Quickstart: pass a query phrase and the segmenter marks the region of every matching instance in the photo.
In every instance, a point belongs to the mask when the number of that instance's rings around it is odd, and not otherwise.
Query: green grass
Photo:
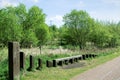
[[[43,55],[34,56],[35,62],[35,68],[37,67],[37,59],[40,58],[43,60],[43,66],[42,70],[38,70],[34,69],[34,70],[30,72],[28,71],[27,70],[28,66],[29,68],[29,56],[26,56],[25,65],[26,63],[25,68],[26,69],[21,72],[21,80],[69,80],[76,75],[81,74],[79,73],[83,73],[83,72],[95,67],[96,66],[104,63],[115,58],[116,57],[120,56],[119,48],[117,48],[117,49],[104,51],[96,53],[96,54],[100,55],[99,56],[93,59],[88,59],[84,61],[86,64],[86,66],[85,67],[70,69],[63,69],[59,67],[55,68],[49,68],[45,67],[46,61],[47,60],[52,60],[58,58],[66,57],[71,56],[76,54],[51,54],[47,55],[49,54],[44,55],[42,54]],[[0,80],[7,80],[8,78],[8,58],[7,60],[8,53],[7,48],[3,48],[5,49],[0,49]]]
[[[1,62],[0,63],[0,80],[7,80],[8,78],[8,67],[7,63],[8,65],[8,60],[7,59]]]
[[[8,61],[7,56],[8,58],[8,53],[7,48],[3,48],[1,49],[0,47],[0,80],[7,80],[8,78]]]
[[[0,62],[5,60],[8,56],[8,52],[7,48],[0,48]]]
[[[112,51],[105,53],[101,54],[100,53],[98,57],[93,59],[89,59],[85,60],[87,66],[81,68],[67,69],[61,69],[60,67],[54,68],[44,68],[40,71],[37,71],[37,70],[33,72],[27,72],[27,71],[21,76],[21,80],[69,80],[76,75],[77,75],[84,72],[85,71],[86,71],[99,65],[104,63],[117,57],[120,56],[120,54],[119,50],[114,50],[114,52]]]

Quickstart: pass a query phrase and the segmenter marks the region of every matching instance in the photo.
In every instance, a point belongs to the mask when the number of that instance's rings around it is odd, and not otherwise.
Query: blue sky
[[[0,8],[5,7],[9,5],[16,6],[20,3],[22,3],[26,5],[26,6],[28,10],[31,6],[35,5],[40,7],[47,16],[46,18],[46,22],[49,26],[51,20],[52,22],[52,24],[54,24],[58,26],[61,26],[63,24],[62,19],[62,18],[66,13],[70,13],[71,10],[75,9],[80,10],[84,10],[88,12],[92,18],[105,21],[111,21],[116,22],[120,21],[120,0],[0,0]]]

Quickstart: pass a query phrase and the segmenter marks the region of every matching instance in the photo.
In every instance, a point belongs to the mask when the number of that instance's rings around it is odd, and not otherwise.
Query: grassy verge
[[[96,66],[104,63],[115,58],[116,57],[120,56],[120,52],[118,51],[120,51],[118,48],[115,50],[107,50],[107,52],[105,51],[101,52],[97,52],[100,53],[97,55],[100,55],[96,58],[92,59],[88,59],[84,61],[86,64],[86,66],[85,67],[70,69],[63,69],[59,67],[55,68],[46,68],[45,66],[46,60],[52,60],[56,58],[67,57],[72,55],[76,55],[74,54],[61,54],[57,55],[59,54],[40,55],[34,58],[37,59],[38,59],[38,57],[42,59],[43,61],[43,69],[39,71],[40,70],[35,70],[31,72],[26,71],[26,70],[29,66],[29,57],[27,57],[25,61],[26,64],[25,69],[26,67],[25,72],[24,70],[21,74],[21,80],[69,80],[76,75],[77,75],[84,72],[85,71],[86,71]],[[7,80],[8,78],[8,61],[7,57],[8,53],[7,48],[3,48],[5,49],[0,49],[0,80]],[[35,61],[37,61],[36,59]],[[36,65],[36,62],[35,63]]]
[[[44,68],[40,71],[37,71],[37,70],[33,72],[28,72],[26,71],[23,75],[22,73],[21,80],[69,80],[76,75],[77,75],[84,72],[85,71],[86,71],[99,65],[104,63],[117,57],[120,56],[120,52],[119,52],[120,50],[117,49],[117,50],[111,52],[100,54],[97,58],[91,59],[89,59],[85,60],[85,61],[87,65],[87,66],[79,68],[69,69],[62,69],[58,67],[56,68]]]
[[[7,56],[8,58],[8,53],[7,48],[0,48],[0,80],[7,80],[8,78],[8,61]]]

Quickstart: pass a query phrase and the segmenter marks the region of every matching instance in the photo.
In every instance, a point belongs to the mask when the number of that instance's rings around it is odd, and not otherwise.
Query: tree
[[[43,45],[50,39],[49,30],[48,26],[46,24],[42,24],[38,26],[35,31],[37,39],[38,39],[38,45],[40,49],[40,53],[41,53],[41,49],[42,45]]]
[[[0,14],[0,33],[1,31],[0,39],[1,43],[4,43],[2,44],[7,45],[8,41],[19,41],[20,43],[21,39],[22,35],[21,36],[22,31],[22,27],[21,29],[20,24],[18,24],[19,22],[19,18],[16,16],[15,9],[14,7],[6,7],[8,8],[1,9]]]
[[[93,25],[93,20],[86,11],[81,11],[83,10],[78,11],[76,10],[72,10],[71,13],[65,15],[64,18],[65,26],[69,27],[68,28],[67,34],[65,38],[68,42],[69,43],[75,45],[79,45],[80,49],[83,49],[85,46],[88,39],[89,34],[90,30],[90,27],[94,26]]]
[[[118,41],[118,34],[119,30],[117,29],[116,24],[108,22],[96,21],[94,27],[91,28],[90,38],[90,42],[93,43],[94,43],[95,46],[99,48],[108,47],[115,47]]]
[[[33,29],[34,32],[35,30],[35,28],[39,25],[45,23],[45,15],[42,11],[42,9],[38,8],[40,7],[34,6],[30,8],[28,12],[26,22],[25,21],[26,25],[25,23],[25,29]]]
[[[19,6],[15,7],[15,12],[16,14],[19,19],[19,24],[22,25],[20,26],[24,28],[24,23],[26,19],[27,13],[26,6],[23,4],[19,4]]]
[[[29,30],[25,30],[24,34],[23,35],[24,37],[22,39],[22,47],[27,47],[31,48],[32,46],[36,46],[38,44],[38,40],[35,33],[30,29]]]
[[[111,40],[107,43],[109,43],[109,47],[115,47],[120,44],[120,35],[119,37],[120,33],[120,27],[119,23],[117,24],[113,23],[109,23],[107,26],[109,27],[109,31],[111,34],[112,35]]]
[[[32,44],[34,45],[36,44],[33,44],[33,41],[35,43],[38,42],[36,45],[40,45],[45,43],[46,39],[46,38],[48,34],[45,33],[47,33],[46,28],[45,19],[45,15],[42,11],[42,9],[38,8],[40,7],[34,6],[32,7],[28,10],[27,16],[26,14],[26,19],[24,23],[24,30],[23,28],[24,32],[27,32],[28,30],[32,32],[34,36],[34,37],[29,38],[29,40],[27,40],[29,44],[30,42],[32,46]],[[28,34],[24,33],[25,34],[24,36],[26,39],[26,36],[30,36]],[[38,41],[35,41],[36,40]]]
[[[52,40],[56,39],[57,37],[58,39],[58,33],[59,35],[58,30],[58,29],[56,25],[52,25],[48,27],[50,28],[49,29],[51,33]]]
[[[67,27],[64,25],[60,27],[59,30],[59,40],[60,40],[59,44],[62,45],[66,45],[68,44],[66,43],[71,41],[67,41],[65,40],[67,33],[68,30]],[[68,39],[67,38],[67,40],[68,40]]]
[[[29,41],[33,42],[35,39],[33,37],[35,36],[31,36],[31,34],[35,34],[32,32],[32,33],[29,33],[30,30],[27,30],[25,29],[25,24],[27,24],[25,22],[27,18],[27,10],[26,10],[26,6],[24,4],[19,4],[17,7],[15,7],[15,12],[18,18],[18,23],[22,29],[22,32],[21,35],[23,36],[21,37],[21,41],[20,41],[21,47],[30,47],[30,42]],[[28,46],[27,46],[27,43],[28,43]],[[29,34],[27,34],[28,32]],[[37,42],[36,40],[35,42]],[[30,39],[28,40],[28,39]],[[29,38],[28,37],[29,37]],[[33,39],[32,39],[33,38]]]
[[[50,44],[55,45],[57,45],[59,40],[58,40],[60,36],[59,35],[59,28],[55,25],[51,25],[50,27],[49,25],[50,37],[51,35],[50,39],[51,37],[50,41],[51,39]]]

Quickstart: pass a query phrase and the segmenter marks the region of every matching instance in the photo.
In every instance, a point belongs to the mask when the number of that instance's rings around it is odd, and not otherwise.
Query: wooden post
[[[47,60],[46,62],[46,66],[49,67],[53,67],[53,65],[52,61]]]
[[[19,59],[20,61],[19,52],[19,43],[17,42],[8,42],[8,53],[9,67],[9,80],[20,80],[20,74],[19,76],[20,70],[20,63]]]
[[[58,64],[61,66],[63,66],[63,61],[61,59],[61,62],[60,60]]]
[[[31,71],[34,69],[34,60],[32,55],[30,55],[30,65],[28,69],[26,70]]]
[[[39,57],[38,62],[38,67],[36,69],[40,70],[42,67],[42,61]]]
[[[25,56],[24,52],[20,52],[20,70],[23,70],[25,67]]]
[[[53,67],[57,67],[57,63],[56,60],[53,60]]]
[[[68,61],[72,64],[74,63],[74,59],[72,58]]]

